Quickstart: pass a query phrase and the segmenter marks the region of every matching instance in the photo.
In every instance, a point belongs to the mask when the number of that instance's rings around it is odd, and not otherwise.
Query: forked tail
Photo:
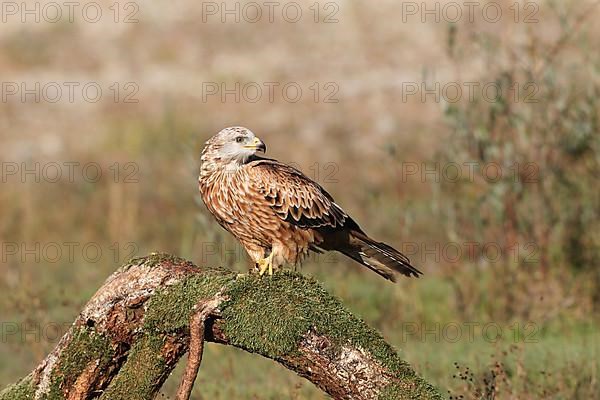
[[[419,277],[423,273],[410,264],[410,260],[406,256],[385,243],[375,241],[362,232],[352,231],[350,235],[350,247],[340,251],[344,254],[369,268],[383,277],[387,279],[396,282],[396,276],[394,271],[409,277]]]

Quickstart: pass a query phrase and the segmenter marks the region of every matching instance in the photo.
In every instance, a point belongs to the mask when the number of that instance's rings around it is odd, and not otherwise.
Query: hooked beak
[[[252,144],[244,147],[252,149],[254,149],[257,151],[265,153],[266,151],[266,147],[265,143],[261,140],[259,138],[255,137]]]

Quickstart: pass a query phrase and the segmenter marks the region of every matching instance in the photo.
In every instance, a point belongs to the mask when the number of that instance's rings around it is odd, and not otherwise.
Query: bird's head
[[[215,161],[217,160],[222,163],[227,164],[233,163],[240,164],[244,164],[258,152],[266,152],[266,146],[264,142],[255,136],[253,132],[246,128],[242,127],[229,127],[222,130],[207,141],[203,153],[203,160],[210,158]]]

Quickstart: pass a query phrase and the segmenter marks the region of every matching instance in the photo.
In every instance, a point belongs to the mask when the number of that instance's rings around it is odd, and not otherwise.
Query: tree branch
[[[261,278],[251,275],[239,275],[229,270],[200,268],[182,259],[163,254],[154,254],[132,261],[112,274],[86,305],[54,350],[24,379],[0,392],[0,400],[31,399],[153,399],[181,357],[190,350],[189,362],[177,396],[189,396],[201,359],[203,340],[237,347],[274,360],[307,379],[336,399],[442,399],[438,391],[415,373],[382,338],[379,334],[350,313],[315,281],[294,273],[283,273]]]
[[[189,400],[194,382],[201,363],[204,345],[205,323],[210,314],[215,312],[224,299],[220,294],[217,294],[214,299],[207,301],[203,301],[199,302],[193,315],[190,321],[190,341],[188,353],[188,362],[178,390],[176,400]]]

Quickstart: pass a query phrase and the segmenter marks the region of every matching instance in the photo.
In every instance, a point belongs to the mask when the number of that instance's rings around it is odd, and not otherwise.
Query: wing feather
[[[249,163],[248,172],[252,181],[256,188],[267,201],[270,206],[280,218],[292,224],[302,228],[319,228],[323,227],[336,228],[342,227],[348,218],[347,214],[334,202],[330,194],[318,184],[293,167],[274,160],[263,159]]]

